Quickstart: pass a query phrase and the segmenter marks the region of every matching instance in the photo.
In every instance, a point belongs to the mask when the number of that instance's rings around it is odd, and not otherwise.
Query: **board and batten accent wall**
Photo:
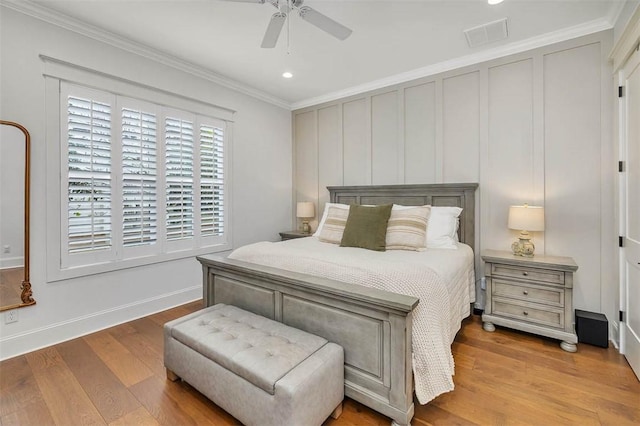
[[[482,248],[509,250],[518,233],[507,228],[508,205],[526,203],[546,206],[546,232],[533,234],[538,253],[573,257],[579,265],[574,294],[574,307],[604,313],[613,320],[617,280],[615,260],[615,232],[613,215],[615,166],[611,116],[613,93],[611,68],[606,58],[611,48],[612,32],[606,31],[460,69],[293,111],[294,139],[294,201],[314,201],[318,212],[312,225],[314,230],[329,196],[326,187],[332,185],[479,182],[476,237],[477,256]],[[478,257],[476,271],[482,271]],[[483,304],[483,295],[479,292],[479,301]]]

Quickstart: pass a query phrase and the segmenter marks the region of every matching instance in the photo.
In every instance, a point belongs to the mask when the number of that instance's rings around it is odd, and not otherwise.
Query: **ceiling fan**
[[[261,46],[263,48],[274,48],[276,44],[285,22],[290,12],[294,10],[298,12],[299,16],[304,20],[333,36],[341,40],[348,38],[352,32],[352,30],[310,7],[306,6],[302,6],[304,0],[225,0],[227,1],[253,3],[268,3],[278,9],[278,12],[274,13],[271,18],[265,33]]]

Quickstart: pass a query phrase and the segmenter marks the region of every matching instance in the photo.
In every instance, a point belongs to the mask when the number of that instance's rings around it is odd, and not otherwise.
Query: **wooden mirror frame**
[[[25,156],[24,197],[24,278],[21,285],[21,303],[12,305],[0,306],[0,311],[3,311],[36,304],[36,301],[33,299],[30,280],[30,251],[29,247],[30,239],[30,233],[29,229],[30,221],[30,148],[31,143],[29,132],[25,127],[15,122],[0,120],[0,124],[14,127],[22,131],[25,137]]]

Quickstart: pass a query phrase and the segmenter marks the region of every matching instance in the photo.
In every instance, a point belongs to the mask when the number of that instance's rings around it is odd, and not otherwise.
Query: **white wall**
[[[0,129],[0,269],[22,266],[24,261],[24,237],[23,233],[24,225],[24,179],[26,143],[24,134],[18,128],[3,125]],[[5,253],[4,247],[9,246],[9,252]]]
[[[0,321],[0,358],[5,358],[173,306],[201,297],[202,278],[200,265],[192,258],[56,282],[47,282],[46,271],[46,222],[45,186],[47,165],[59,159],[46,157],[45,143],[60,143],[56,140],[45,140],[45,118],[56,111],[45,111],[43,65],[38,55],[45,55],[126,79],[234,110],[233,139],[232,191],[233,239],[235,247],[259,240],[277,240],[278,232],[290,228],[292,180],[291,115],[288,111],[159,63],[35,19],[0,6],[0,88],[0,116],[4,119],[19,122],[32,133],[32,155],[31,280],[37,305],[19,310],[19,322],[10,324]]]
[[[327,103],[294,111],[295,187],[296,199],[315,200],[321,212],[328,196],[326,185],[470,182],[479,182],[478,203],[477,253],[487,248],[508,250],[518,232],[507,229],[508,205],[526,203],[546,206],[546,232],[533,234],[538,253],[573,257],[579,266],[575,279],[574,308],[605,313],[611,322],[617,319],[614,315],[616,233],[613,214],[615,166],[611,136],[612,83],[611,68],[607,59],[611,47],[612,30],[592,35]]]

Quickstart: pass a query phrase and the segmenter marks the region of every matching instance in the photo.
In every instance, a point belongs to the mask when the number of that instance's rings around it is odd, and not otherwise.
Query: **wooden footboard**
[[[222,303],[229,304],[323,337],[342,346],[345,352],[345,395],[393,419],[399,425],[408,425],[414,413],[411,350],[412,311],[418,304],[417,298],[346,283],[220,257],[202,256],[197,259],[202,263],[204,276],[203,298],[206,306]]]

